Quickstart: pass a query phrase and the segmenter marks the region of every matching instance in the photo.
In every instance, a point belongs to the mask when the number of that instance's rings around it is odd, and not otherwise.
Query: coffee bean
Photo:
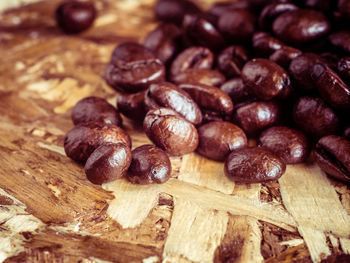
[[[114,125],[96,122],[90,122],[86,123],[81,123],[77,125],[67,133],[64,142],[64,148],[67,156],[79,163],[85,163],[88,158],[92,152],[102,144],[113,143],[117,143],[122,142],[131,148],[131,140],[128,134],[123,130],[121,128]]]
[[[221,15],[226,12],[229,11],[237,9],[248,9],[248,2],[244,0],[238,0],[240,1],[228,2],[214,2],[214,3],[210,8],[207,12],[215,17],[217,21]]]
[[[240,76],[241,74],[241,70],[246,62],[249,60],[248,54],[247,50],[243,47],[241,46],[237,46],[233,45],[228,47],[221,52],[218,56],[217,60],[218,68],[221,72],[225,74],[225,76],[229,78],[231,77]]]
[[[72,115],[71,116],[74,124],[76,125],[80,123],[88,122],[93,121],[116,125],[117,126],[122,126],[122,119],[118,111],[110,104],[106,100],[102,98],[91,96],[93,97],[87,97],[79,101],[74,107],[72,111]]]
[[[271,31],[273,21],[280,15],[286,12],[294,10],[297,10],[298,8],[297,6],[291,3],[275,3],[267,5],[266,5],[261,12],[259,18],[259,27],[264,30],[269,31]]]
[[[153,110],[151,110],[147,113],[143,123],[143,127],[145,132],[148,137],[154,144],[162,149],[171,155],[181,155],[189,153],[195,151],[198,145],[198,134],[195,126],[183,118],[176,112],[171,109],[165,108],[160,108]]]
[[[187,83],[200,84],[212,86],[219,86],[224,83],[226,78],[223,74],[216,70],[206,69],[201,69],[193,68],[195,69],[190,69],[177,75],[173,78],[173,82],[177,84]]]
[[[95,19],[96,15],[96,10],[93,4],[88,2],[71,1],[67,2],[67,1],[58,6],[55,14],[57,23],[60,28],[66,33],[70,34],[74,34],[79,33],[89,28],[93,23]]]
[[[170,178],[171,170],[171,164],[168,155],[164,151],[159,148],[152,145],[144,145],[134,149],[132,152],[132,159],[130,167],[127,173],[127,179],[133,183],[138,184],[146,184],[159,183],[157,184],[165,183]]]
[[[283,175],[285,171],[286,167],[285,163],[277,156],[266,149],[259,147],[254,147],[252,148],[245,148],[238,150],[232,152],[227,158],[225,162],[224,170],[227,177],[237,183],[259,183],[271,181],[279,179]]]
[[[228,80],[225,83],[221,85],[220,89],[230,96],[230,99],[231,97],[233,103],[236,104],[243,102],[247,100],[251,97],[248,92],[248,91],[243,83],[243,79],[239,77]]]
[[[329,42],[338,50],[345,53],[345,54],[350,55],[350,31],[339,31],[341,32],[332,33],[329,37]]]
[[[272,37],[269,33],[263,32],[257,32],[256,34],[255,32],[252,38],[252,45],[254,49],[255,54],[260,57],[268,57],[277,50],[281,49],[284,45],[281,41],[276,38]]]
[[[302,133],[297,130],[286,127],[280,126],[276,126],[268,129],[263,132],[259,137],[258,144],[266,148],[278,156],[287,164],[293,164],[298,163],[305,162],[310,152],[310,148],[307,137]]]
[[[349,141],[342,137],[333,135],[329,135],[321,138],[316,145],[315,150],[315,157],[317,162],[321,169],[329,175],[339,180],[346,181],[350,181],[350,141]]]
[[[337,65],[337,69],[342,77],[344,81],[346,81],[349,86],[350,84],[350,57],[344,57],[340,59]]]
[[[137,93],[131,94],[124,94],[122,93],[118,95],[117,100],[117,106],[119,111],[128,118],[133,120],[136,121],[143,121],[144,117],[147,113],[145,108],[144,101],[145,91],[142,91]]]
[[[293,59],[301,55],[303,53],[298,49],[296,49],[292,47],[286,46],[284,46],[284,47],[276,51],[272,54],[270,55],[269,59],[274,62],[276,63],[285,69],[288,70],[290,63]]]
[[[242,130],[237,126],[229,122],[219,121],[213,121],[215,122],[210,122],[203,125],[198,129],[199,140],[199,144],[197,150],[198,153],[210,159],[218,161],[224,161],[227,156],[231,151],[239,149],[247,146],[247,140],[246,136]]]
[[[123,143],[118,143],[116,144],[105,144],[100,146],[94,150],[86,162],[84,169],[87,176],[88,180],[95,184],[101,184],[110,182],[123,177],[126,173],[131,163],[131,151],[129,147]]]
[[[222,121],[226,120],[228,121],[230,120],[229,116],[227,116],[223,115],[218,112],[208,110],[204,109],[202,109],[202,116],[203,116],[202,120],[202,124],[203,124],[215,121]]]

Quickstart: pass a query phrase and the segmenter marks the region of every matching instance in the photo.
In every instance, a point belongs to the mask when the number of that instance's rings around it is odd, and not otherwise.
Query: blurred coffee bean
[[[254,49],[255,54],[259,57],[268,57],[277,50],[281,49],[284,45],[281,41],[276,38],[275,38],[268,33],[264,32],[255,32],[253,36],[252,41],[252,45]]]
[[[231,97],[233,103],[236,104],[243,102],[247,100],[251,97],[248,92],[248,91],[243,83],[243,79],[239,77],[228,80],[225,83],[221,85],[220,89],[230,96],[230,99]]]
[[[120,112],[128,118],[133,120],[136,121],[143,121],[144,116],[146,115],[146,111],[144,103],[144,97],[145,91],[142,91],[137,93],[131,94],[119,94],[117,98],[117,107]]]
[[[268,31],[271,31],[273,21],[280,15],[286,12],[298,9],[299,8],[295,5],[291,3],[284,3],[278,2],[280,3],[273,3],[265,6],[261,12],[259,18],[259,25],[260,29]]]
[[[226,78],[223,74],[216,70],[207,69],[193,68],[195,69],[190,69],[177,75],[173,77],[173,82],[177,84],[189,83],[193,83],[193,84],[197,83],[212,86],[218,86],[222,85],[225,81]]]
[[[345,82],[347,82],[348,85],[350,85],[350,57],[344,57],[340,59],[337,65],[337,69],[340,74]]]
[[[332,33],[329,37],[328,39],[332,46],[334,46],[337,50],[342,52],[348,55],[350,55],[350,31],[339,31],[341,32]]]
[[[300,50],[292,47],[286,46],[285,46],[271,54],[269,58],[270,60],[276,63],[285,69],[288,70],[290,63],[293,59],[301,55],[302,53]]]
[[[241,46],[237,46],[233,45],[228,47],[222,51],[221,52],[218,56],[217,61],[218,69],[223,73],[224,73],[227,78],[235,77],[236,76],[240,76],[241,72],[241,70],[246,62],[249,60],[248,52],[245,48]]]

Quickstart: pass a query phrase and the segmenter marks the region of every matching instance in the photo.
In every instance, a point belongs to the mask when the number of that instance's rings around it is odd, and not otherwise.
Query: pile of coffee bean
[[[67,134],[64,145],[67,155],[74,160],[84,164],[88,179],[93,183],[100,184],[125,176],[134,184],[163,183],[170,178],[171,167],[168,155],[177,156],[194,152],[213,160],[225,162],[224,170],[227,177],[238,183],[256,183],[279,179],[285,171],[287,164],[305,163],[313,149],[315,160],[327,174],[342,181],[350,181],[350,0],[300,0],[296,1],[280,0],[242,0],[216,3],[208,10],[204,11],[194,3],[187,0],[159,0],[155,6],[155,16],[162,22],[147,35],[143,43],[124,43],[117,46],[113,52],[105,73],[106,82],[118,92],[117,110],[103,99],[95,97],[85,98],[74,107],[72,117],[75,127]],[[119,112],[129,119],[143,124],[144,131],[154,145],[145,145],[130,151],[131,139],[122,128],[122,121]],[[248,144],[248,138],[256,141],[255,145]],[[73,24],[71,32],[80,27]],[[58,21],[62,27],[68,23]]]

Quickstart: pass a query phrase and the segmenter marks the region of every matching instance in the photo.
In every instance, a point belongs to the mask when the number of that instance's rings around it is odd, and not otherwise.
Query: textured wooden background
[[[194,154],[172,159],[173,171],[172,178],[164,185],[139,186],[120,180],[100,187],[87,182],[82,168],[66,157],[62,146],[65,133],[73,127],[70,118],[71,107],[81,98],[91,95],[104,97],[115,105],[116,94],[103,81],[104,68],[115,45],[124,41],[140,41],[156,24],[152,11],[153,0],[95,1],[100,14],[93,27],[79,36],[65,36],[56,28],[52,13],[59,1],[51,0],[32,4],[0,13],[0,262],[213,262],[318,262],[330,255],[350,253],[350,195],[349,186],[327,178],[312,161],[305,165],[289,166],[285,175],[276,183],[245,185],[236,185],[223,175],[223,164],[207,160]],[[125,119],[125,126],[133,141],[133,148],[149,142],[141,129]],[[211,1],[200,1],[202,7],[208,7]]]

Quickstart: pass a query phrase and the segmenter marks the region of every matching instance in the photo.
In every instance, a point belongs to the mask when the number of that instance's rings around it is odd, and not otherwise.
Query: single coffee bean
[[[245,148],[234,151],[228,156],[225,162],[224,171],[227,177],[237,183],[259,183],[271,181],[279,179],[283,175],[285,171],[286,167],[285,163],[277,156],[266,149],[259,147],[255,147],[251,148]]]
[[[269,100],[275,97],[280,96],[285,96],[285,92],[289,90],[291,85],[290,79],[288,75],[284,69],[277,64],[271,61],[266,59],[258,58],[250,61],[243,67],[241,76],[244,84],[247,88],[250,94],[260,99],[265,100]]]
[[[101,184],[110,182],[123,177],[126,173],[131,163],[131,151],[129,147],[123,143],[118,143],[116,144],[105,144],[100,146],[94,150],[86,162],[84,169],[87,176],[88,180],[95,184]]]
[[[278,121],[280,117],[280,109],[279,105],[275,102],[256,102],[242,103],[242,105],[237,105],[233,115],[233,122],[243,129],[247,134],[252,135],[256,135],[263,130],[271,126],[275,125]]]
[[[256,32],[258,33],[254,33],[252,40],[252,45],[254,49],[255,54],[259,57],[268,57],[277,50],[281,49],[284,45],[281,41],[276,38],[272,37],[269,33],[263,32]]]
[[[228,154],[233,151],[247,146],[247,140],[246,136],[242,130],[237,126],[229,122],[219,121],[213,121],[215,122],[210,122],[203,125],[198,129],[199,140],[199,144],[197,150],[198,153],[210,159],[218,161],[224,161]]]
[[[202,115],[200,109],[196,103],[187,92],[173,84],[168,82],[161,82],[163,83],[154,84],[150,86],[145,95],[145,101],[146,109],[149,110],[158,108],[163,107],[172,109],[178,113],[187,120],[195,125],[201,124],[202,120]]]
[[[67,133],[64,142],[64,148],[67,156],[79,163],[83,163],[84,164],[92,152],[98,147],[103,144],[112,143],[117,143],[122,142],[131,148],[131,140],[128,134],[123,130],[121,128],[114,125],[96,122],[89,122],[87,123],[81,123],[77,125]]]
[[[337,109],[344,110],[350,109],[350,89],[334,71],[326,65],[321,63],[316,63],[313,67],[311,76],[314,81],[314,83],[318,90],[321,96],[326,102],[332,106]]]
[[[271,31],[273,21],[280,15],[286,12],[294,10],[297,10],[298,8],[297,6],[291,3],[287,3],[279,2],[280,3],[275,3],[267,5],[264,8],[261,12],[259,18],[259,27],[264,30],[269,31]]]
[[[222,115],[230,115],[234,107],[231,98],[227,94],[218,88],[202,84],[181,84],[179,87],[188,93],[192,98],[200,107],[202,109],[208,110],[220,113]]]
[[[315,150],[315,158],[317,162],[321,169],[329,175],[339,180],[346,181],[350,181],[350,141],[342,137],[333,135],[329,135],[321,138],[316,145]]]
[[[216,70],[206,69],[201,69],[193,68],[195,69],[190,69],[177,75],[173,77],[173,82],[177,84],[188,83],[197,83],[212,86],[218,86],[222,85],[225,81],[226,78],[223,74]]]
[[[144,145],[134,149],[132,152],[132,159],[131,164],[126,176],[129,181],[136,184],[146,184],[159,183],[157,184],[165,183],[170,178],[171,172],[171,164],[168,155],[164,151],[157,147],[153,145]]]
[[[287,164],[293,164],[298,163],[305,162],[308,157],[310,150],[310,146],[307,138],[304,134],[297,130],[286,127],[280,126],[276,126],[268,129],[263,132],[259,137],[258,144],[266,148],[278,156]]]
[[[117,98],[117,105],[118,109],[123,115],[132,120],[137,121],[143,121],[144,117],[145,116],[147,112],[144,103],[145,90],[140,92],[132,94],[119,94]]]
[[[194,125],[183,118],[176,112],[174,110],[166,108],[157,108],[159,109],[151,110],[147,113],[143,123],[144,130],[149,139],[156,145],[168,153],[168,154],[177,156],[186,154],[195,151],[198,145],[198,134],[196,129]]]
[[[72,111],[72,115],[71,115],[74,125],[81,123],[93,121],[116,125],[117,126],[122,126],[122,119],[118,111],[110,104],[106,100],[102,98],[91,96],[93,97],[87,97],[79,101],[74,107]]]
[[[148,49],[152,51],[158,59],[159,59],[165,64],[169,63],[174,56],[179,52],[181,45],[181,31],[176,25],[172,24],[161,24],[152,31],[147,35],[144,41],[144,46]]]
[[[338,129],[339,123],[339,119],[335,112],[331,108],[327,106],[323,100],[319,98],[305,97],[300,97],[297,101],[294,107],[293,112],[293,117],[294,121],[299,128],[306,133],[316,138],[319,138],[323,136],[336,133]]]
[[[330,23],[326,17],[322,13],[318,11],[306,9],[297,9],[297,10],[286,12],[282,14],[275,19],[273,23],[273,31],[276,36],[282,41],[294,46],[302,46],[311,42],[318,40],[327,35],[330,30]]]
[[[339,31],[341,32],[332,33],[329,37],[329,42],[338,50],[348,55],[350,54],[350,31]]]
[[[350,125],[348,125],[345,129],[343,135],[347,140],[350,140]]]
[[[70,34],[74,34],[79,33],[89,28],[93,23],[95,19],[96,15],[96,10],[93,4],[88,2],[71,1],[67,2],[67,1],[58,6],[55,14],[57,23],[60,28],[66,33]]]
[[[165,77],[165,68],[162,62],[154,56],[152,52],[141,45],[136,43],[125,43],[118,46],[113,52],[111,60],[106,69],[105,77],[108,84],[115,90],[127,93],[134,93],[148,88],[150,84],[151,84],[163,81]]]
[[[229,78],[231,77],[240,76],[241,72],[241,70],[246,62],[249,60],[248,52],[247,51],[244,47],[240,46],[232,45],[234,46],[230,46],[222,51],[218,56],[217,60],[218,68],[221,72],[225,74],[225,76]]]
[[[296,49],[292,47],[286,46],[284,46],[284,47],[276,51],[272,54],[270,55],[269,59],[274,62],[276,63],[285,69],[288,70],[290,63],[293,59],[301,55],[303,53],[298,49]]]
[[[243,83],[243,79],[239,77],[228,80],[225,83],[221,85],[220,89],[230,96],[230,99],[231,97],[233,103],[236,104],[243,102],[247,100],[251,97],[248,92],[248,91]]]
[[[340,59],[337,65],[337,69],[340,74],[344,80],[345,81],[346,81],[349,86],[350,84],[350,57],[344,57]]]

